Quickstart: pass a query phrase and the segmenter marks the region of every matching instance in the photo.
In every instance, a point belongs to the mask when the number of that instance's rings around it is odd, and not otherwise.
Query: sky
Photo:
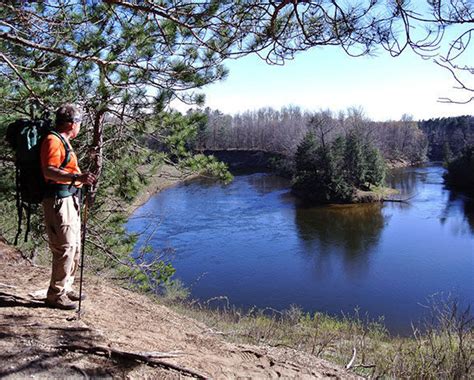
[[[206,96],[205,106],[232,114],[264,107],[272,107],[276,109],[289,105],[300,106],[303,110],[314,111],[322,109],[329,109],[335,112],[352,107],[362,107],[366,116],[375,121],[398,120],[405,114],[412,115],[415,120],[452,116],[474,114],[474,102],[466,105],[439,103],[438,98],[447,97],[465,99],[459,91],[452,88],[456,85],[448,70],[441,68],[430,60],[425,60],[408,50],[396,59],[383,50],[374,57],[349,57],[338,47],[321,47],[297,54],[294,60],[286,62],[284,66],[271,66],[255,55],[226,62],[225,66],[230,70],[226,80],[208,85],[202,91]],[[189,106],[175,104],[172,106],[184,112]]]

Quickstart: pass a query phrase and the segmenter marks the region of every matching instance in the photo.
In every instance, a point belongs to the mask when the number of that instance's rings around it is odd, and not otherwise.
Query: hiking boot
[[[86,295],[84,293],[80,298],[79,293],[78,293],[74,291],[69,291],[68,293],[67,291],[67,296],[71,301],[75,301],[75,302],[80,300],[82,301],[86,299]]]
[[[58,309],[67,310],[72,310],[76,309],[76,304],[72,302],[71,301],[66,295],[63,295],[53,300],[49,299],[46,300],[46,303],[49,307]]]

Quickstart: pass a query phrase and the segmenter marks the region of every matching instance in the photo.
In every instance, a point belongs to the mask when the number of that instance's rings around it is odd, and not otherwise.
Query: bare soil
[[[112,285],[97,277],[86,276],[84,285],[87,298],[82,304],[83,312],[79,320],[76,312],[48,308],[41,299],[41,291],[47,288],[50,268],[32,265],[21,257],[21,253],[0,240],[0,378],[86,378],[93,377],[173,379],[191,377],[224,379],[233,378],[358,378],[339,367],[308,354],[290,349],[265,346],[237,345],[225,341],[222,336],[201,323],[172,311],[149,297]]]

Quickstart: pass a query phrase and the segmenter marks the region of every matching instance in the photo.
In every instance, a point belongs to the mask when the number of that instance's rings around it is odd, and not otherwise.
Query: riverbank
[[[196,178],[200,175],[190,171],[184,171],[179,169],[174,165],[163,163],[158,169],[147,176],[149,181],[147,185],[138,195],[135,199],[126,209],[126,214],[131,215],[138,208],[147,202],[151,196],[165,189],[191,179]],[[146,166],[137,169],[140,173],[151,173],[151,168]]]
[[[85,277],[86,300],[82,304],[82,314],[79,320],[74,312],[46,308],[42,298],[48,283],[49,268],[32,265],[21,257],[20,252],[0,241],[0,323],[2,327],[0,343],[0,378],[18,379],[27,377],[44,378],[108,377],[119,378],[161,378],[165,379],[198,378],[326,378],[357,379],[361,375],[365,377],[470,379],[473,375],[474,343],[472,320],[458,318],[447,309],[438,317],[439,327],[423,333],[415,330],[413,338],[390,337],[379,323],[366,323],[359,319],[335,319],[322,314],[308,315],[295,308],[282,312],[264,310],[242,313],[232,308],[217,310],[191,302],[173,302],[133,292],[116,286],[98,277],[89,275]]]
[[[423,163],[414,163],[409,161],[405,159],[386,159],[385,162],[388,169],[400,169],[422,164]]]
[[[159,378],[174,379],[191,377],[198,378],[270,378],[274,377],[299,378],[317,378],[328,377],[354,379],[358,377],[338,366],[299,350],[287,347],[275,347],[264,344],[237,344],[225,340],[221,332],[203,323],[172,310],[153,298],[126,290],[111,284],[96,276],[85,276],[85,287],[87,297],[82,306],[83,313],[80,320],[75,319],[76,313],[47,308],[42,300],[49,275],[49,268],[32,265],[21,257],[20,252],[0,241],[0,322],[2,326],[0,345],[0,377],[11,378],[74,378],[78,377]]]
[[[389,179],[406,194],[419,193],[419,198],[410,199],[414,206],[386,205],[384,213],[379,205],[355,205],[304,209],[291,207],[286,182],[267,174],[240,176],[224,190],[205,181],[171,189],[160,201],[160,210],[173,210],[159,228],[179,236],[177,243],[183,259],[176,262],[177,274],[189,285],[200,302],[192,299],[170,304],[178,312],[202,321],[232,342],[291,347],[312,354],[343,366],[350,364],[353,357],[352,368],[363,376],[455,378],[472,376],[473,343],[472,326],[452,304],[433,304],[433,320],[424,325],[424,318],[431,318],[427,308],[423,308],[423,320],[418,313],[422,307],[411,289],[427,294],[434,294],[426,285],[430,268],[446,268],[451,260],[443,247],[447,237],[436,229],[426,232],[420,220],[437,221],[437,211],[443,209],[447,198],[439,180],[443,169],[412,168],[407,171],[407,178]],[[289,305],[298,304],[305,310],[325,310],[323,304],[332,302],[337,296],[345,315],[335,318],[322,313],[310,314]],[[442,227],[458,226],[463,214],[445,214]],[[399,332],[403,337],[388,334],[384,327],[385,322],[394,331],[393,323],[402,325],[402,317],[408,331]],[[160,249],[163,241],[169,239],[168,245],[174,247],[173,236],[158,234],[149,243]],[[153,223],[145,216],[157,214],[151,204],[139,213],[136,219],[145,224]],[[427,242],[419,236],[431,236],[430,265],[419,265],[419,257],[426,259]],[[380,323],[366,323],[366,311],[372,316],[384,314],[388,317]],[[425,189],[431,196],[441,190],[438,202],[427,208]],[[464,248],[453,240],[448,245],[460,255]],[[354,317],[354,307],[359,304],[364,315]],[[324,252],[318,252],[316,243],[324,240]],[[352,292],[364,282],[367,292]],[[251,295],[250,301],[243,305],[241,294]],[[231,304],[239,299],[243,309],[237,309]],[[424,188],[418,191],[415,186],[419,179]],[[466,271],[456,270],[457,278],[462,277]],[[417,329],[410,332],[410,319]],[[407,231],[415,231],[413,242]],[[437,289],[445,286],[435,279]],[[286,299],[286,306],[274,304]],[[318,301],[305,303],[309,296]],[[212,274],[204,279],[199,276],[204,273]],[[412,246],[415,240],[420,241],[420,246]],[[292,240],[303,244],[288,245]],[[259,301],[258,305],[264,309],[251,308]],[[202,224],[203,211],[208,216]],[[413,277],[413,287],[406,286]],[[343,270],[337,271],[339,261]],[[333,267],[326,265],[330,259]],[[378,252],[376,246],[384,247]]]

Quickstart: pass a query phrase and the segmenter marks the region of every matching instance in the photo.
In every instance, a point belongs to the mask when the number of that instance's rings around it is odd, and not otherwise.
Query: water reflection
[[[444,169],[438,166],[394,171],[387,181],[390,186],[400,189],[402,199],[408,199],[408,203],[386,203],[382,204],[304,208],[290,195],[288,181],[266,174],[239,175],[227,186],[204,178],[163,191],[138,210],[127,226],[130,231],[142,231],[146,225],[156,224],[156,219],[143,217],[152,214],[161,215],[161,222],[149,242],[157,251],[171,246],[177,252],[172,261],[181,280],[192,289],[192,296],[204,300],[224,294],[239,307],[270,307],[281,310],[293,304],[300,305],[305,311],[350,312],[357,306],[372,316],[385,315],[388,327],[394,331],[410,330],[410,323],[419,319],[425,310],[420,305],[432,294],[447,291],[467,303],[474,303],[474,254],[474,201],[444,188],[442,176]],[[140,243],[148,239],[143,234]]]
[[[385,207],[392,209],[397,209],[401,211],[409,211],[413,206],[415,214],[424,214],[432,216],[438,219],[441,225],[446,226],[456,235],[465,234],[470,235],[474,233],[474,200],[469,198],[462,194],[447,188],[444,183],[443,176],[445,169],[439,165],[430,165],[425,167],[398,169],[391,170],[388,175],[386,180],[387,186],[397,189],[401,192],[396,197],[407,201],[403,203],[392,203]]]
[[[458,220],[458,227],[455,232],[459,233],[463,233],[474,234],[474,199],[468,198],[464,194],[455,192],[450,190],[448,199],[443,210],[439,219],[442,225],[446,224],[448,221],[450,216],[455,215],[463,215],[463,218]]]
[[[426,176],[424,173],[417,173],[416,169],[410,168],[412,169],[396,169],[390,170],[385,181],[387,186],[391,188],[395,188],[399,190],[401,196],[405,197],[409,197],[414,195],[416,191],[418,182],[419,182],[421,177]]]
[[[272,175],[265,175],[257,174],[259,175],[248,176],[248,184],[260,195],[264,195],[273,192],[277,190],[285,189],[289,189],[290,185],[290,180],[285,178]]]
[[[379,204],[362,205],[338,205],[326,207],[302,208],[297,208],[295,214],[295,223],[299,237],[304,243],[305,247],[304,252],[315,256],[316,263],[318,267],[325,265],[327,270],[327,264],[323,264],[325,257],[338,252],[344,260],[344,266],[348,274],[360,276],[367,268],[369,254],[373,251],[377,244],[385,224],[385,219]]]
[[[470,227],[472,235],[473,233],[474,235],[474,199],[467,199],[469,200],[465,200],[464,205],[465,220],[467,221]]]

